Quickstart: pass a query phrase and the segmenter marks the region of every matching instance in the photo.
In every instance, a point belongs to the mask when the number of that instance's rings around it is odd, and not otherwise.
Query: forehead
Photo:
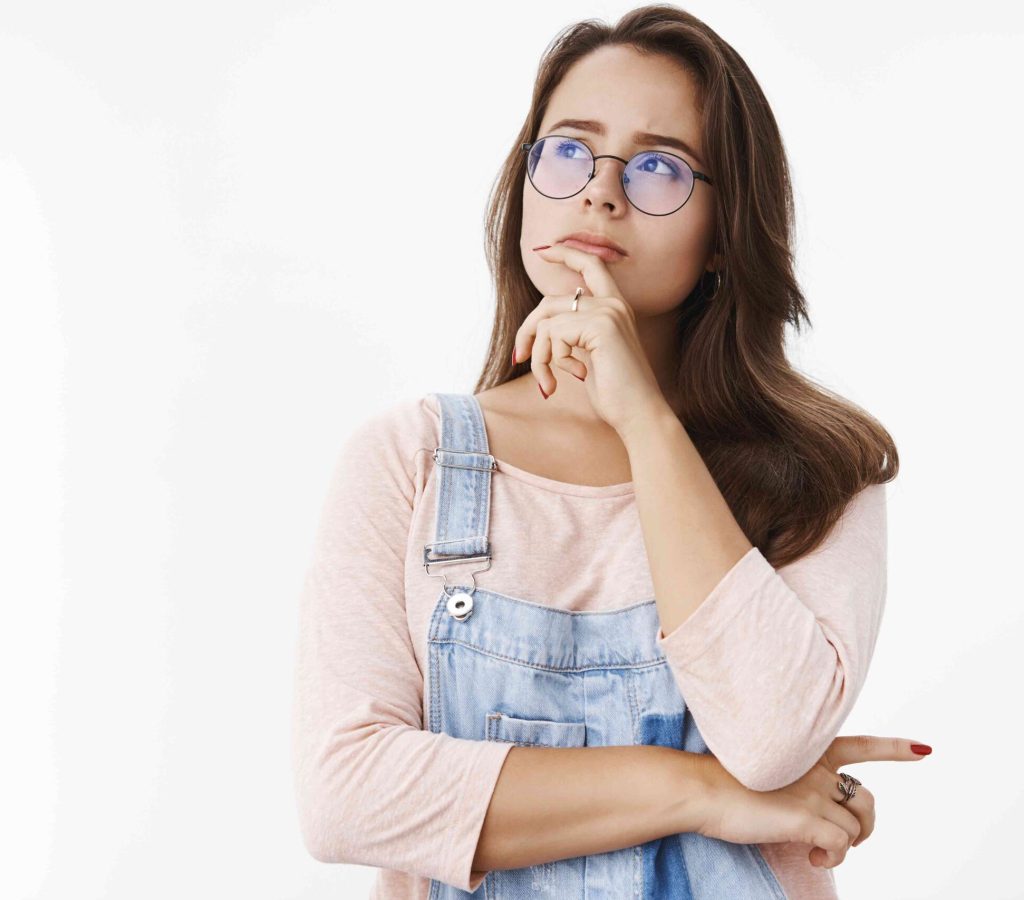
[[[599,121],[607,127],[603,141],[629,140],[635,130],[675,136],[700,153],[701,126],[697,83],[679,62],[661,55],[643,55],[630,47],[603,47],[579,60],[572,66],[552,93],[541,123],[543,132],[562,119],[589,119]]]

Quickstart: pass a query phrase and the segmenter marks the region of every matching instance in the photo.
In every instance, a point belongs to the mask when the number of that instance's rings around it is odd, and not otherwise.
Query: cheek
[[[676,221],[668,222],[674,215],[651,222],[635,240],[636,249],[633,255],[640,267],[658,281],[676,281],[688,279],[694,273],[698,274],[705,264],[710,240],[709,226],[704,216],[696,215],[686,217],[687,208],[676,215]]]
[[[634,248],[629,266],[614,272],[617,281],[634,308],[642,315],[658,315],[669,311],[690,291],[700,278],[706,261],[706,242],[703,230],[692,222],[673,223],[670,227],[664,219],[652,223],[633,239]]]
[[[520,249],[525,269],[534,285],[544,294],[553,293],[567,289],[562,282],[575,274],[566,268],[553,265],[543,260],[532,248],[541,244],[549,244],[553,242],[555,224],[549,220],[541,198],[531,188],[523,193],[523,218],[520,237]]]
[[[539,239],[545,237],[546,221],[545,209],[539,201],[543,199],[534,190],[524,191],[523,200],[523,215],[522,232],[524,239],[532,236],[539,238],[528,245],[535,246],[539,243],[545,243],[549,241]]]
[[[688,229],[676,223],[670,224],[664,218],[643,223],[647,227],[637,230],[632,240],[631,259],[627,267],[631,276],[649,282],[662,281],[677,277],[684,260],[692,254],[692,236]]]

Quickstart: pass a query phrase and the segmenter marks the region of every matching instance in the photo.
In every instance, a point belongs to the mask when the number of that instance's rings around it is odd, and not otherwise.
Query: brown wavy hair
[[[534,140],[553,91],[573,64],[601,46],[626,45],[644,54],[662,54],[681,63],[696,80],[705,154],[717,190],[717,249],[724,255],[720,287],[708,297],[715,273],[706,273],[677,309],[679,417],[748,539],[778,568],[817,548],[852,497],[864,487],[893,480],[899,468],[896,447],[885,427],[863,409],[794,370],[785,354],[785,324],[811,326],[805,298],[794,275],[794,208],[789,168],[777,122],[753,74],[736,51],[703,22],[676,6],[661,4],[636,7],[612,26],[591,18],[562,29],[541,56],[529,111],[487,200],[485,254],[496,287],[497,307],[486,362],[473,393],[504,383],[527,372],[529,363],[510,364],[514,334],[542,296],[527,276],[519,248],[526,159],[519,145]]]

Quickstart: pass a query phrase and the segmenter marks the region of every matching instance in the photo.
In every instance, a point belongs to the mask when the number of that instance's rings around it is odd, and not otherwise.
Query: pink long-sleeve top
[[[358,425],[341,448],[330,483],[300,601],[293,711],[292,754],[298,814],[305,846],[317,861],[379,866],[372,899],[425,900],[432,878],[472,892],[487,873],[471,869],[482,824],[510,743],[468,740],[423,729],[428,624],[438,596],[438,579],[424,575],[421,548],[433,538],[437,481],[432,452],[440,443],[440,410],[432,394],[400,401]],[[885,601],[887,535],[884,485],[872,485],[854,497],[822,545],[799,560],[775,570],[755,546],[727,572],[696,611],[658,644],[711,752],[732,775],[752,790],[776,790],[802,777],[839,733],[863,686],[878,634]],[[490,537],[495,550],[490,569],[476,573],[477,586],[566,610],[607,610],[628,606],[654,595],[632,483],[587,487],[556,481],[499,461],[492,475]],[[832,871],[810,865],[808,844],[790,842],[758,845],[788,897],[815,900],[836,896]]]

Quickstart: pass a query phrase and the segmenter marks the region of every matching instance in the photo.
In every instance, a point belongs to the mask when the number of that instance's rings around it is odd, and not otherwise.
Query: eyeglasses
[[[621,179],[625,195],[630,204],[645,214],[659,216],[671,214],[682,208],[691,196],[695,180],[699,179],[712,186],[710,177],[695,171],[681,156],[663,151],[643,151],[636,154],[628,161],[612,154],[595,155],[581,139],[558,135],[549,135],[535,142],[522,144],[521,149],[528,152],[527,173],[533,187],[544,196],[554,199],[565,199],[581,192],[595,175],[597,158],[614,158],[625,164]]]

